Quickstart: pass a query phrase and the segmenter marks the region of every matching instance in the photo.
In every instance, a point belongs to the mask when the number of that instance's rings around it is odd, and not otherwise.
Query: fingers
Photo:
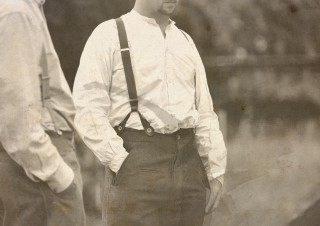
[[[206,214],[208,214],[212,212],[213,212],[216,198],[216,195],[214,193],[216,192],[212,191],[212,193],[209,189],[207,192],[207,203],[205,211]]]
[[[217,195],[214,202],[213,209],[213,210],[217,208],[219,204],[221,197],[222,193],[221,190],[220,190]]]
[[[205,211],[206,214],[212,213],[217,207],[219,203],[222,193],[222,186],[220,182],[216,180],[213,180],[210,184],[211,189],[209,190],[208,188],[207,193],[207,200],[206,198],[207,203]]]

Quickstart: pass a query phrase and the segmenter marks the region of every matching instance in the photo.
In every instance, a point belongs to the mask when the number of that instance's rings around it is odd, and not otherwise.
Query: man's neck
[[[161,29],[164,35],[165,35],[165,32],[166,28],[170,23],[170,17],[168,15],[164,15],[160,13],[154,13],[148,12],[148,11],[143,9],[136,5],[135,4],[134,10],[140,14],[141,15],[146,17],[155,19],[156,23],[157,22]]]

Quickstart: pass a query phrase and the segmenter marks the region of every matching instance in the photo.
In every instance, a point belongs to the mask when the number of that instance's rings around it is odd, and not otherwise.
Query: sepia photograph
[[[320,0],[283,0],[279,1],[257,0],[0,0],[0,226],[320,226]]]

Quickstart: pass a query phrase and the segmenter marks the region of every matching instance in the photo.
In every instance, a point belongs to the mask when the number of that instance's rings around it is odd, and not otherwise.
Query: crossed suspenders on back
[[[153,136],[154,132],[154,130],[151,126],[149,122],[142,116],[138,109],[138,99],[135,81],[132,66],[129,47],[128,42],[127,36],[124,24],[122,19],[117,17],[116,22],[120,44],[122,63],[123,61],[124,72],[126,79],[127,86],[128,90],[130,106],[131,106],[131,111],[124,119],[119,125],[115,126],[115,129],[118,134],[121,134],[124,130],[127,122],[132,112],[137,112],[140,118],[143,127],[145,131],[148,136]]]

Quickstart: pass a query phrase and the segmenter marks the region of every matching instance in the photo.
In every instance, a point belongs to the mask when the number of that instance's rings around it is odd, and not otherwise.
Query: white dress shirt
[[[216,178],[225,173],[226,163],[226,150],[222,134],[220,130],[217,116],[214,112],[206,78],[205,70],[200,57],[191,38],[184,35],[182,31],[178,29],[172,20],[166,31],[166,36],[164,37],[159,26],[154,19],[144,17],[133,10],[129,13],[122,16],[126,28],[137,89],[139,103],[138,108],[144,118],[148,120],[157,133],[172,133],[181,128],[196,128],[195,135],[199,153],[205,166],[209,179]],[[109,166],[116,173],[128,154],[123,145],[123,141],[116,133],[113,127],[119,124],[131,110],[129,100],[126,81],[121,56],[118,35],[115,20],[109,20],[99,25],[94,31],[87,42],[83,51],[73,90],[76,111],[75,124],[84,141],[102,163]],[[143,130],[138,114],[133,112],[127,123],[126,127]]]
[[[75,111],[70,90],[63,74],[58,57],[54,48],[42,10],[43,0],[0,0],[0,87],[0,142],[10,157],[23,167],[28,176],[35,181],[41,180],[47,182],[51,189],[57,192],[62,191],[70,185],[74,177],[72,169],[65,163],[50,139],[44,130],[53,130],[70,131],[70,129],[65,121],[57,114],[50,115],[47,109],[42,106],[39,74],[41,73],[40,60],[40,56],[43,46],[45,49],[45,56],[47,59],[50,82],[51,106],[68,116],[73,117]]]

